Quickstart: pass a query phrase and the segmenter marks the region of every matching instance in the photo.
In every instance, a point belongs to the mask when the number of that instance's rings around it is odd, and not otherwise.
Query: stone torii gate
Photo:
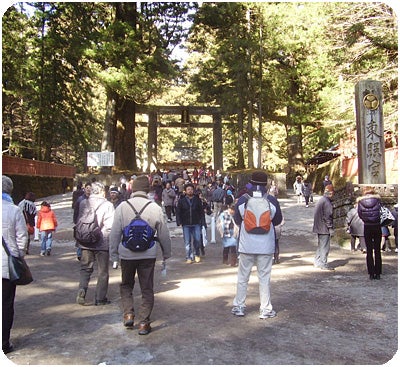
[[[214,170],[223,169],[222,129],[221,111],[220,107],[183,106],[166,106],[144,105],[136,105],[135,114],[143,114],[148,115],[148,161],[149,167],[157,156],[157,132],[158,128],[181,128],[185,127],[204,128],[213,128],[213,158]],[[191,115],[207,115],[212,116],[212,123],[191,121]],[[180,116],[180,121],[168,122],[162,122],[158,119],[160,115],[176,115]]]

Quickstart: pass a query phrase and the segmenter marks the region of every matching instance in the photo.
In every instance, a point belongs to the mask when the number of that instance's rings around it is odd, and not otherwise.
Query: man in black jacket
[[[205,217],[202,202],[198,196],[194,194],[194,185],[191,183],[187,183],[184,187],[184,195],[182,195],[178,202],[176,210],[176,222],[178,226],[182,225],[183,229],[183,235],[186,252],[186,263],[200,262],[201,226],[205,226]],[[192,242],[191,244],[193,238],[194,257],[193,255]]]

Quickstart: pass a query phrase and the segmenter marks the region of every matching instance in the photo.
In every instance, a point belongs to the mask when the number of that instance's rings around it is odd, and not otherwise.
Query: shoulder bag
[[[9,280],[16,285],[26,285],[32,283],[33,279],[30,269],[27,264],[23,257],[16,257],[11,254],[5,242],[4,237],[2,237],[2,241],[3,247],[8,256],[9,274]]]
[[[395,219],[393,215],[388,208],[382,205],[380,208],[380,222],[381,226],[387,226],[391,224],[394,220]]]

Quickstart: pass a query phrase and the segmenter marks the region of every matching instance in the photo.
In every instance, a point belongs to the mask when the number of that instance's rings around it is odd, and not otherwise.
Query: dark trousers
[[[80,264],[81,266],[80,271],[80,275],[79,288],[87,291],[90,279],[92,274],[94,270],[95,263],[97,263],[97,271],[98,269],[97,282],[95,296],[95,301],[101,301],[106,300],[107,290],[108,292],[109,274],[109,251],[102,251],[82,249]]]
[[[154,273],[156,258],[152,259],[129,260],[121,259],[121,277],[120,292],[123,312],[124,314],[131,313],[135,314],[133,291],[135,284],[135,275],[137,273],[142,296],[142,300],[137,317],[141,320],[139,321],[150,321],[151,312],[152,312],[154,304]]]
[[[173,207],[169,205],[167,206],[165,206],[165,211],[168,219],[172,220],[172,209]]]
[[[223,250],[223,263],[226,264],[230,264],[231,266],[235,266],[237,263],[237,255],[236,246],[230,246],[228,247],[224,247]],[[229,257],[230,254],[230,259]]]
[[[2,348],[6,350],[9,346],[11,329],[13,324],[14,314],[14,303],[16,291],[16,285],[12,283],[7,279],[2,278],[2,283]]]
[[[381,275],[382,271],[381,246],[380,248],[382,234],[380,225],[364,225],[364,236],[366,244],[367,252],[366,260],[367,264],[367,268],[369,275]]]

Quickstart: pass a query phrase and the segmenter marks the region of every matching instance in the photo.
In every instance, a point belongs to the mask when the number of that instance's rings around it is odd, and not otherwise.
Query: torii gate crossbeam
[[[144,114],[148,115],[148,159],[149,165],[157,155],[157,131],[158,127],[174,127],[178,128],[187,127],[192,127],[213,128],[213,158],[214,170],[223,169],[222,127],[221,111],[220,107],[184,106],[165,106],[143,105],[136,105],[135,113]],[[181,116],[181,122],[168,123],[168,125],[161,125],[158,120],[158,115],[177,115]],[[213,122],[211,123],[204,123],[190,122],[190,115],[207,115],[212,116]]]

